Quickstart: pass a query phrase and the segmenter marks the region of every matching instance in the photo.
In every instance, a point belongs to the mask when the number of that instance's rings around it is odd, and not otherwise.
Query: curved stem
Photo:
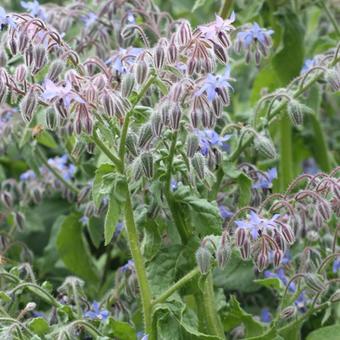
[[[67,328],[71,328],[77,325],[81,325],[82,326],[95,338],[99,337],[103,337],[104,335],[95,328],[94,326],[87,322],[83,320],[76,320],[67,326]]]
[[[196,268],[192,270],[169,288],[151,303],[154,305],[160,303],[165,302],[168,297],[169,297],[175,292],[181,288],[194,278],[199,274],[199,270],[200,269]]]

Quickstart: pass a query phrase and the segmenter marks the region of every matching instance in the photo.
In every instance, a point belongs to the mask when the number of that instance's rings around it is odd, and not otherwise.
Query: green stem
[[[340,36],[340,30],[339,28],[336,20],[328,7],[328,6],[324,0],[322,0],[321,3],[321,4],[324,9],[327,16],[331,22],[338,36]]]
[[[279,179],[280,177],[281,192],[285,191],[288,186],[294,177],[293,168],[293,158],[292,133],[292,129],[291,124],[287,115],[284,115],[281,120],[280,125],[280,143],[279,141],[280,147],[280,174]]]
[[[324,132],[321,124],[316,114],[311,114],[312,125],[313,127],[315,139],[314,142],[315,154],[319,165],[321,169],[327,173],[331,171],[332,167],[331,161],[329,156],[329,152]]]
[[[216,308],[215,296],[214,293],[213,284],[212,271],[207,276],[204,284],[203,299],[204,305],[206,309],[207,326],[210,334],[211,334],[221,337],[219,338],[224,338],[224,331],[218,314]]]
[[[95,339],[98,337],[103,337],[105,336],[94,327],[94,326],[87,322],[83,320],[76,320],[67,326],[67,328],[72,328],[79,325],[85,328],[94,338]]]
[[[33,338],[36,336],[24,325],[24,324],[17,320],[9,317],[0,317],[0,323],[4,322],[8,322],[12,324],[15,324],[19,326],[23,329]]]
[[[169,288],[156,299],[152,302],[152,305],[155,305],[159,303],[165,302],[168,297],[169,297],[175,292],[181,288],[185,285],[191,280],[199,274],[199,270],[200,269],[196,268],[192,270]]]
[[[52,304],[53,306],[58,307],[60,306],[60,303],[51,295],[45,290],[39,286],[33,283],[27,282],[26,282],[18,285],[10,291],[13,293],[18,290],[25,288],[27,288],[32,292],[43,298],[46,301]],[[36,294],[38,293],[34,292],[35,289],[41,293],[42,294]]]
[[[36,148],[38,155],[44,164],[45,167],[48,168],[53,175],[69,189],[73,192],[77,194],[79,191],[80,190],[76,187],[70,182],[64,179],[62,175],[52,166],[49,164],[44,154],[40,148],[40,147],[37,146]]]
[[[125,215],[125,221],[130,249],[134,263],[138,281],[139,283],[141,298],[143,310],[145,327],[145,333],[150,334],[152,327],[152,315],[151,304],[152,296],[148,281],[145,267],[139,244],[138,240],[137,231],[135,224],[129,189],[127,188],[126,192]]]
[[[93,130],[92,140],[101,150],[113,163],[119,169],[123,168],[122,167],[122,163],[121,160],[112,153],[108,148],[101,140],[98,135],[96,131],[96,129]]]
[[[229,13],[233,3],[233,0],[222,0],[220,11],[219,10],[219,15],[224,19],[226,19]]]

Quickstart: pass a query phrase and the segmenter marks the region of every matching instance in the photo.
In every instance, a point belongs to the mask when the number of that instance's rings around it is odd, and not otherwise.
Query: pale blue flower
[[[230,17],[230,18],[225,20],[221,17],[217,15],[214,16],[216,17],[215,22],[214,22],[206,26],[199,26],[199,28],[205,38],[210,40],[214,40],[218,39],[218,35],[222,32],[228,32],[234,29],[234,26],[231,24],[235,21],[236,17],[234,12],[233,11]]]
[[[262,28],[256,23],[255,22],[252,26],[238,33],[236,39],[237,40],[241,43],[244,49],[248,49],[252,44],[258,42],[265,46],[269,46],[270,44],[271,37],[270,37],[274,32],[273,30],[269,30]]]
[[[305,73],[315,66],[316,66],[317,63],[316,63],[315,59],[306,59],[304,62],[303,66],[300,72],[301,75]]]
[[[33,0],[35,1],[26,1],[28,2],[21,1],[21,6],[30,14],[34,17],[38,17],[46,21],[47,17],[45,10],[42,8],[37,0]]]
[[[89,224],[89,217],[84,215],[84,216],[81,217],[79,221],[80,221],[83,226],[88,226]]]
[[[314,175],[321,171],[320,170],[318,167],[316,162],[314,158],[309,158],[305,160],[304,160],[302,165],[303,169],[303,173],[309,174],[312,175]]]
[[[225,71],[223,75],[218,75],[208,74],[206,78],[203,83],[203,86],[197,91],[196,91],[195,95],[198,96],[202,95],[205,92],[207,95],[208,101],[211,102],[217,97],[219,88],[220,89],[227,88],[232,88],[232,87],[229,82],[233,78],[230,78],[230,67],[228,64],[225,69]]]
[[[126,264],[121,267],[120,266],[120,271],[122,272],[133,271],[135,270],[135,266],[133,260],[128,260],[128,262]]]
[[[14,29],[16,26],[16,24],[12,18],[8,15],[6,13],[5,9],[2,7],[0,7],[0,30],[4,24],[4,26],[8,26],[7,25]]]
[[[260,174],[258,181],[252,185],[252,188],[255,189],[269,189],[272,187],[272,183],[274,179],[277,179],[277,170],[276,168],[272,168],[266,172],[265,175]]]
[[[96,320],[105,321],[109,316],[109,311],[105,310],[100,310],[100,306],[98,302],[94,301],[91,307],[91,310],[84,313],[84,317],[92,320]]]
[[[33,170],[30,170],[26,171],[19,176],[21,177],[19,177],[21,181],[30,181],[36,179],[36,175]]]
[[[85,28],[89,28],[96,22],[98,18],[96,14],[92,12],[90,12],[80,18],[84,22]]]
[[[336,272],[340,271],[340,257],[337,257],[333,263],[333,269],[332,267],[333,273],[338,273]]]
[[[223,220],[228,219],[233,216],[233,212],[230,211],[227,207],[223,205],[219,205],[220,216],[221,216]]]
[[[289,281],[288,277],[285,274],[285,272],[283,268],[278,268],[280,269],[277,269],[276,273],[266,270],[264,273],[264,277],[267,278],[278,278],[286,287]],[[289,291],[293,293],[296,291],[296,286],[294,282],[292,282],[289,284],[288,291]]]
[[[269,308],[263,308],[261,311],[261,316],[260,318],[263,323],[270,323],[272,318],[270,313]]]
[[[223,149],[224,151],[227,147],[227,143],[226,143],[231,137],[230,135],[226,135],[221,137],[217,132],[211,129],[206,129],[204,130],[196,130],[195,133],[199,138],[200,151],[202,155],[207,156],[209,151],[212,147],[218,147]]]

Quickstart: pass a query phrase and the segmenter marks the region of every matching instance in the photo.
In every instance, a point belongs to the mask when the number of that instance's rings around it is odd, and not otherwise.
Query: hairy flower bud
[[[192,166],[194,169],[199,179],[203,180],[205,176],[206,173],[205,168],[205,160],[202,154],[198,152],[197,151],[193,157],[192,156],[191,162]]]
[[[33,55],[34,67],[32,73],[35,74],[41,70],[45,65],[47,61],[47,59],[46,48],[42,45],[35,45],[33,49]]]
[[[267,267],[268,263],[268,257],[265,251],[260,251],[257,257],[256,258],[256,265],[259,271],[260,272],[261,272]]]
[[[54,132],[59,125],[59,116],[56,111],[52,108],[48,108],[50,109],[47,109],[45,117],[45,122],[48,129]]]
[[[260,152],[266,157],[273,159],[277,157],[277,154],[274,146],[270,139],[263,135],[257,135],[255,141],[255,146],[259,152]]]
[[[240,254],[242,259],[245,260],[249,259],[250,253],[250,249],[251,249],[249,240],[247,238],[245,242],[244,242],[243,246],[241,246],[240,250]]]
[[[160,45],[157,45],[154,50],[153,52],[153,56],[154,64],[157,69],[161,69],[163,67],[165,59],[165,54],[164,47]]]
[[[150,179],[153,177],[154,171],[153,157],[151,152],[146,152],[141,155],[141,161],[143,172],[146,177]]]
[[[135,77],[133,73],[126,73],[122,78],[121,88],[121,92],[123,97],[129,97],[134,87],[135,83]]]
[[[186,45],[191,39],[192,35],[191,28],[189,21],[185,20],[182,20],[176,34],[176,38],[179,45],[182,46]]]
[[[6,101],[8,93],[8,90],[6,85],[3,79],[0,76],[0,104],[4,103]]]
[[[23,54],[28,45],[29,41],[29,38],[26,31],[25,32],[24,30],[20,32],[18,36],[17,43],[18,51],[22,54]]]
[[[37,305],[35,302],[31,302],[27,303],[27,304],[24,309],[26,313],[27,312],[30,312],[36,309]]]
[[[197,264],[201,273],[203,274],[207,274],[210,268],[212,255],[211,254],[207,249],[203,247],[199,247],[195,254]]]
[[[89,218],[95,215],[96,213],[96,207],[93,201],[91,201],[87,203],[84,210],[84,216],[89,217]]]
[[[24,58],[25,63],[27,67],[28,67],[32,66],[33,62],[33,45],[30,43],[25,51]]]
[[[190,114],[191,123],[194,128],[198,128],[201,118],[201,116],[198,110],[192,110]]]
[[[213,43],[213,49],[215,54],[217,58],[221,63],[226,64],[228,61],[228,57],[226,49],[219,44],[215,43]]]
[[[330,301],[333,303],[340,301],[340,290],[339,289],[337,290],[336,291],[330,298]]]
[[[220,117],[222,113],[223,109],[223,105],[221,100],[216,96],[213,100],[211,104],[213,114],[217,117]]]
[[[330,219],[332,214],[331,208],[329,203],[325,200],[323,200],[317,204],[317,208],[323,219],[326,221]]]
[[[135,65],[135,72],[136,82],[140,85],[144,83],[148,75],[149,68],[148,67],[147,63],[143,60],[139,60]]]
[[[8,46],[10,51],[13,56],[17,54],[17,44],[16,40],[13,35],[8,41]]]
[[[139,132],[138,145],[138,146],[142,148],[148,145],[152,139],[153,137],[153,135],[151,125],[150,123],[145,123],[147,124],[142,125]]]
[[[175,44],[171,42],[167,49],[167,58],[170,64],[175,64],[177,60],[178,56],[178,50]]]
[[[303,124],[303,120],[304,112],[303,105],[298,101],[294,99],[292,99],[288,102],[287,109],[288,115],[292,123],[295,127],[298,127]]]
[[[36,187],[32,189],[30,193],[31,195],[31,197],[34,203],[36,204],[40,203],[43,197],[42,189],[41,189],[37,187]]]
[[[133,163],[132,167],[132,171],[133,177],[135,181],[139,180],[141,178],[143,174],[143,170],[140,158],[137,158]]]
[[[308,287],[314,291],[318,293],[323,292],[326,288],[323,277],[321,275],[313,273],[307,273],[305,276],[305,282]]]
[[[247,240],[247,235],[248,237],[246,230],[243,228],[237,228],[235,232],[235,243],[237,247],[242,247],[245,243]]]
[[[162,118],[160,114],[158,113],[154,113],[151,118],[151,126],[153,134],[155,137],[159,137],[161,134],[163,126]]]
[[[198,136],[194,134],[190,134],[189,136],[188,134],[187,140],[186,147],[187,145],[186,151],[187,149],[187,156],[190,158],[192,158],[195,154],[199,148],[199,140]]]
[[[181,110],[179,106],[180,105],[175,105],[170,111],[170,128],[174,130],[178,130],[179,126],[180,126],[180,122],[182,114]]]
[[[19,231],[23,231],[25,226],[25,216],[20,212],[13,212],[13,217],[15,224]]]
[[[38,104],[38,100],[34,90],[31,89],[23,98],[20,104],[20,109],[23,120],[27,123],[31,121],[36,109]]]
[[[219,268],[224,268],[229,261],[231,256],[231,248],[229,244],[225,243],[225,244],[219,246],[216,253],[217,265],[218,263]]]
[[[65,64],[62,60],[58,59],[56,60],[54,60],[51,64],[48,71],[47,78],[54,82],[57,82],[58,80],[59,75],[63,72]]]
[[[295,241],[295,236],[293,231],[291,227],[288,225],[284,223],[283,223],[279,225],[281,225],[281,231],[284,238],[290,245],[294,243]]]
[[[77,198],[77,204],[79,205],[84,203],[88,201],[91,196],[92,186],[90,185],[85,185],[79,192]]]
[[[58,113],[62,119],[67,119],[69,115],[69,112],[65,106],[62,99],[60,99],[56,101],[54,105],[54,110],[55,108],[56,113]],[[73,132],[69,133],[72,134],[72,133]]]
[[[274,266],[277,267],[280,265],[283,255],[283,252],[280,250],[276,250],[274,251],[273,262]]]
[[[25,81],[27,74],[27,69],[25,65],[23,64],[19,64],[15,71],[15,78],[16,82],[21,83],[23,83]]]
[[[129,153],[133,156],[138,156],[138,152],[137,147],[138,138],[136,134],[133,132],[128,132],[126,139],[126,146]]]
[[[8,61],[8,57],[5,49],[1,49],[3,50],[0,50],[0,67],[6,67]]]
[[[0,196],[2,204],[8,209],[11,209],[13,206],[13,199],[11,193],[7,191],[3,191]]]
[[[333,91],[336,92],[340,90],[340,70],[339,68],[335,68],[333,69],[327,70],[326,76],[326,80],[330,86]]]
[[[292,318],[295,314],[296,316],[297,310],[296,306],[288,306],[281,311],[280,315],[280,319],[282,320],[286,320]]]
[[[104,113],[110,117],[113,117],[115,113],[115,103],[114,103],[112,95],[108,92],[106,90],[101,98],[101,103],[103,107],[104,111]]]

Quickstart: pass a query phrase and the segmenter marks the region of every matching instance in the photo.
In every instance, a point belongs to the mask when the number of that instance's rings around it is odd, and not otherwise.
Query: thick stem
[[[137,231],[135,224],[129,189],[127,189],[126,192],[125,215],[125,221],[130,249],[134,263],[138,281],[139,285],[144,317],[145,329],[145,334],[150,334],[152,328],[151,305],[152,296],[148,281],[145,267],[139,244],[138,240]]]
[[[224,19],[226,19],[229,13],[233,3],[233,0],[222,0],[220,11],[219,10],[219,15]]]
[[[291,124],[287,115],[284,115],[281,120],[280,125],[280,177],[279,175],[280,180],[281,192],[284,192],[294,178],[293,168],[292,141],[292,129]]]
[[[219,338],[224,338],[224,331],[222,326],[221,321],[216,309],[215,295],[214,294],[213,283],[212,272],[209,272],[204,283],[203,300],[206,310],[207,325],[209,333],[221,337]]]

